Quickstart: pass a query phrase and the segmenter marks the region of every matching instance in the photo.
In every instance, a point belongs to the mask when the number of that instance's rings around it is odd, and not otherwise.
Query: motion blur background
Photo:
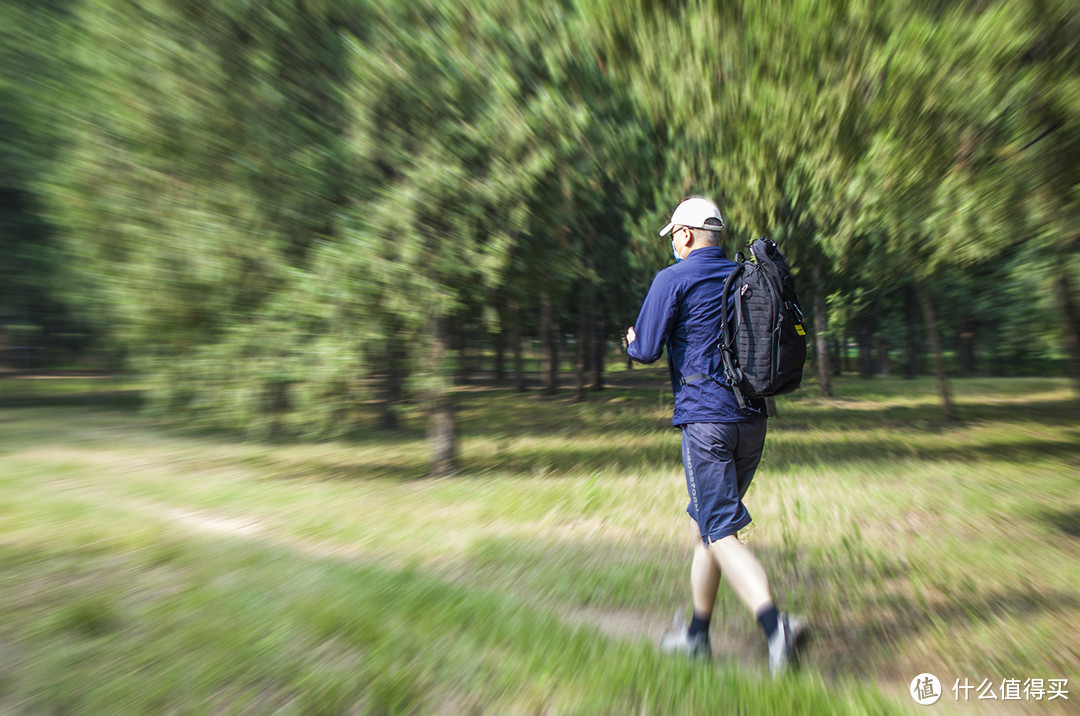
[[[253,435],[336,436],[363,428],[353,406],[377,393],[393,423],[393,403],[419,391],[437,395],[475,369],[505,375],[524,339],[536,339],[554,354],[570,335],[582,371],[631,324],[653,273],[666,264],[669,245],[655,234],[677,202],[690,193],[715,197],[729,221],[729,254],[759,234],[773,236],[793,262],[816,336],[811,353],[825,392],[836,365],[863,373],[941,371],[971,374],[1075,375],[1080,355],[1076,251],[1080,237],[1080,13],[1072,2],[523,3],[289,1],[243,2],[8,0],[2,7],[0,358],[8,369],[75,367],[135,371],[151,383],[152,409]]]

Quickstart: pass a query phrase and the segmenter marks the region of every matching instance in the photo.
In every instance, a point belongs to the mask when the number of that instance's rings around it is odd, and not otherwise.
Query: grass
[[[345,443],[263,445],[177,431],[131,412],[138,398],[126,384],[103,389],[85,379],[0,382],[0,710],[24,713],[445,713],[622,712],[877,713],[914,711],[907,684],[921,671],[937,674],[948,690],[955,679],[1080,677],[1080,407],[1061,379],[953,380],[962,422],[942,422],[930,380],[839,380],[835,399],[818,398],[813,386],[780,400],[761,468],[746,501],[756,521],[743,535],[764,563],[781,603],[809,615],[816,629],[810,661],[801,672],[774,684],[764,670],[764,648],[752,619],[722,587],[713,633],[717,667],[665,661],[653,647],[677,608],[686,606],[689,542],[677,433],[670,429],[670,397],[661,369],[612,373],[613,387],[586,403],[499,390],[470,390],[461,394],[462,475],[424,480],[426,453],[419,416],[406,416],[405,429]],[[1072,703],[1059,700],[1038,705],[1049,714]]]

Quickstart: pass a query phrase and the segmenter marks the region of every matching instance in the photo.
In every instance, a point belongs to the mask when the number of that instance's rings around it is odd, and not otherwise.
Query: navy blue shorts
[[[730,423],[691,423],[682,425],[682,454],[690,502],[686,512],[697,522],[703,541],[707,544],[736,533],[752,521],[751,515],[742,503],[742,499],[750,485],[761,457],[766,434],[767,420]]]

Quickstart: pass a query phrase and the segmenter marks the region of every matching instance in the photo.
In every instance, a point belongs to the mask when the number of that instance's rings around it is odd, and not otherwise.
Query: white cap
[[[711,230],[720,230],[724,226],[722,217],[716,204],[709,200],[701,197],[692,197],[680,203],[671,216],[671,221],[659,231],[659,236],[667,235],[675,226],[683,226]],[[710,218],[714,221],[707,223]]]

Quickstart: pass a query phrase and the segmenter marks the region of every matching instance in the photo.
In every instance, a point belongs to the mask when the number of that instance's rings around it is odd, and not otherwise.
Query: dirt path
[[[193,510],[147,502],[130,505],[141,514],[147,514],[196,534],[229,537],[284,549],[312,557],[342,559],[355,563],[375,565],[378,561],[377,556],[338,544],[309,540],[286,535],[276,531],[260,518],[227,516],[207,510]],[[593,629],[608,637],[625,641],[658,643],[662,636],[673,628],[671,616],[632,610],[607,610],[590,607],[556,604],[536,599],[521,593],[510,593],[513,598],[538,610],[550,612],[572,627]],[[718,663],[736,663],[745,670],[761,672],[764,662],[764,648],[721,633],[713,634],[713,651]],[[468,580],[462,574],[452,575],[441,571],[438,576],[457,586],[476,588],[476,584]]]

